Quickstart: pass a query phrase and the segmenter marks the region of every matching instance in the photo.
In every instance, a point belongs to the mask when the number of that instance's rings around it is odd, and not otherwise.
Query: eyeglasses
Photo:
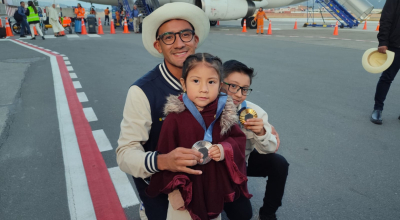
[[[162,34],[157,37],[157,40],[161,39],[166,45],[171,45],[175,42],[176,38],[176,34],[179,34],[179,36],[183,43],[184,42],[190,42],[193,38],[195,33],[194,30],[187,29],[176,32],[167,32]]]
[[[228,87],[229,92],[236,94],[240,89],[242,94],[242,95],[247,96],[251,93],[252,89],[244,87],[241,87],[235,84],[231,84],[224,82],[223,83],[229,86]]]

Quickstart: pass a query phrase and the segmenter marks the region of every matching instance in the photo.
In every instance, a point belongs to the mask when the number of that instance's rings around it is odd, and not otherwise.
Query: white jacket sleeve
[[[123,119],[121,123],[121,130],[118,142],[118,147],[116,150],[117,162],[121,170],[137,178],[146,178],[158,171],[156,167],[157,152],[145,152],[142,145],[145,144],[148,139],[152,123],[150,105],[146,95],[138,86],[133,86],[129,89],[123,113]]]
[[[254,109],[257,113],[258,117],[263,119],[264,125],[264,127],[266,131],[265,135],[261,136],[258,136],[254,133],[248,130],[247,131],[249,132],[245,132],[247,139],[250,139],[250,142],[257,151],[262,154],[274,153],[276,151],[277,147],[277,140],[275,136],[270,132],[272,132],[272,128],[268,121],[268,115],[262,108],[255,104],[248,101],[246,101],[248,109],[249,108],[250,108]]]

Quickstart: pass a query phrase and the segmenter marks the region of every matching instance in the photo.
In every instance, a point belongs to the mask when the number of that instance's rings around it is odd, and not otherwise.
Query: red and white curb
[[[98,120],[92,108],[83,108],[81,102],[87,102],[88,100],[85,93],[81,92],[77,93],[75,90],[82,87],[79,81],[72,81],[72,78],[77,79],[76,73],[69,73],[74,69],[70,66],[66,66],[71,63],[66,56],[19,40],[10,40],[11,42],[43,54],[49,57],[53,76],[61,143],[64,162],[66,181],[68,202],[71,219],[82,220],[100,219],[104,220],[115,219],[122,220],[126,218],[123,208],[138,204],[140,204],[126,174],[121,171],[118,167],[108,169],[102,156],[101,151],[106,151],[113,149],[103,130],[92,131],[89,121]]]

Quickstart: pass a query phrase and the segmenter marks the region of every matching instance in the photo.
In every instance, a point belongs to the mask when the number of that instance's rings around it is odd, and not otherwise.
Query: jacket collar
[[[169,84],[176,90],[178,91],[182,91],[182,87],[180,83],[170,72],[165,64],[165,62],[164,62],[159,65],[159,69],[163,77],[167,82]]]

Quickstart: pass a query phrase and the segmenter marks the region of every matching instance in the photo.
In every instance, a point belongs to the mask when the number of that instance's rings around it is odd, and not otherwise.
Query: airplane
[[[256,29],[256,22],[252,22],[253,20],[253,16],[257,10],[261,7],[265,9],[273,8],[277,8],[299,3],[307,1],[307,0],[241,0],[158,0],[160,6],[161,6],[167,3],[178,2],[185,2],[193,4],[203,9],[203,10],[207,15],[210,21],[210,26],[215,26],[217,23],[217,21],[224,21],[231,20],[242,19],[241,24],[243,24],[243,18],[248,18],[246,22],[246,26],[252,29]],[[119,6],[119,0],[80,0],[82,1],[92,3]],[[151,0],[145,2],[153,2],[157,0]],[[131,4],[135,1],[130,1]]]

